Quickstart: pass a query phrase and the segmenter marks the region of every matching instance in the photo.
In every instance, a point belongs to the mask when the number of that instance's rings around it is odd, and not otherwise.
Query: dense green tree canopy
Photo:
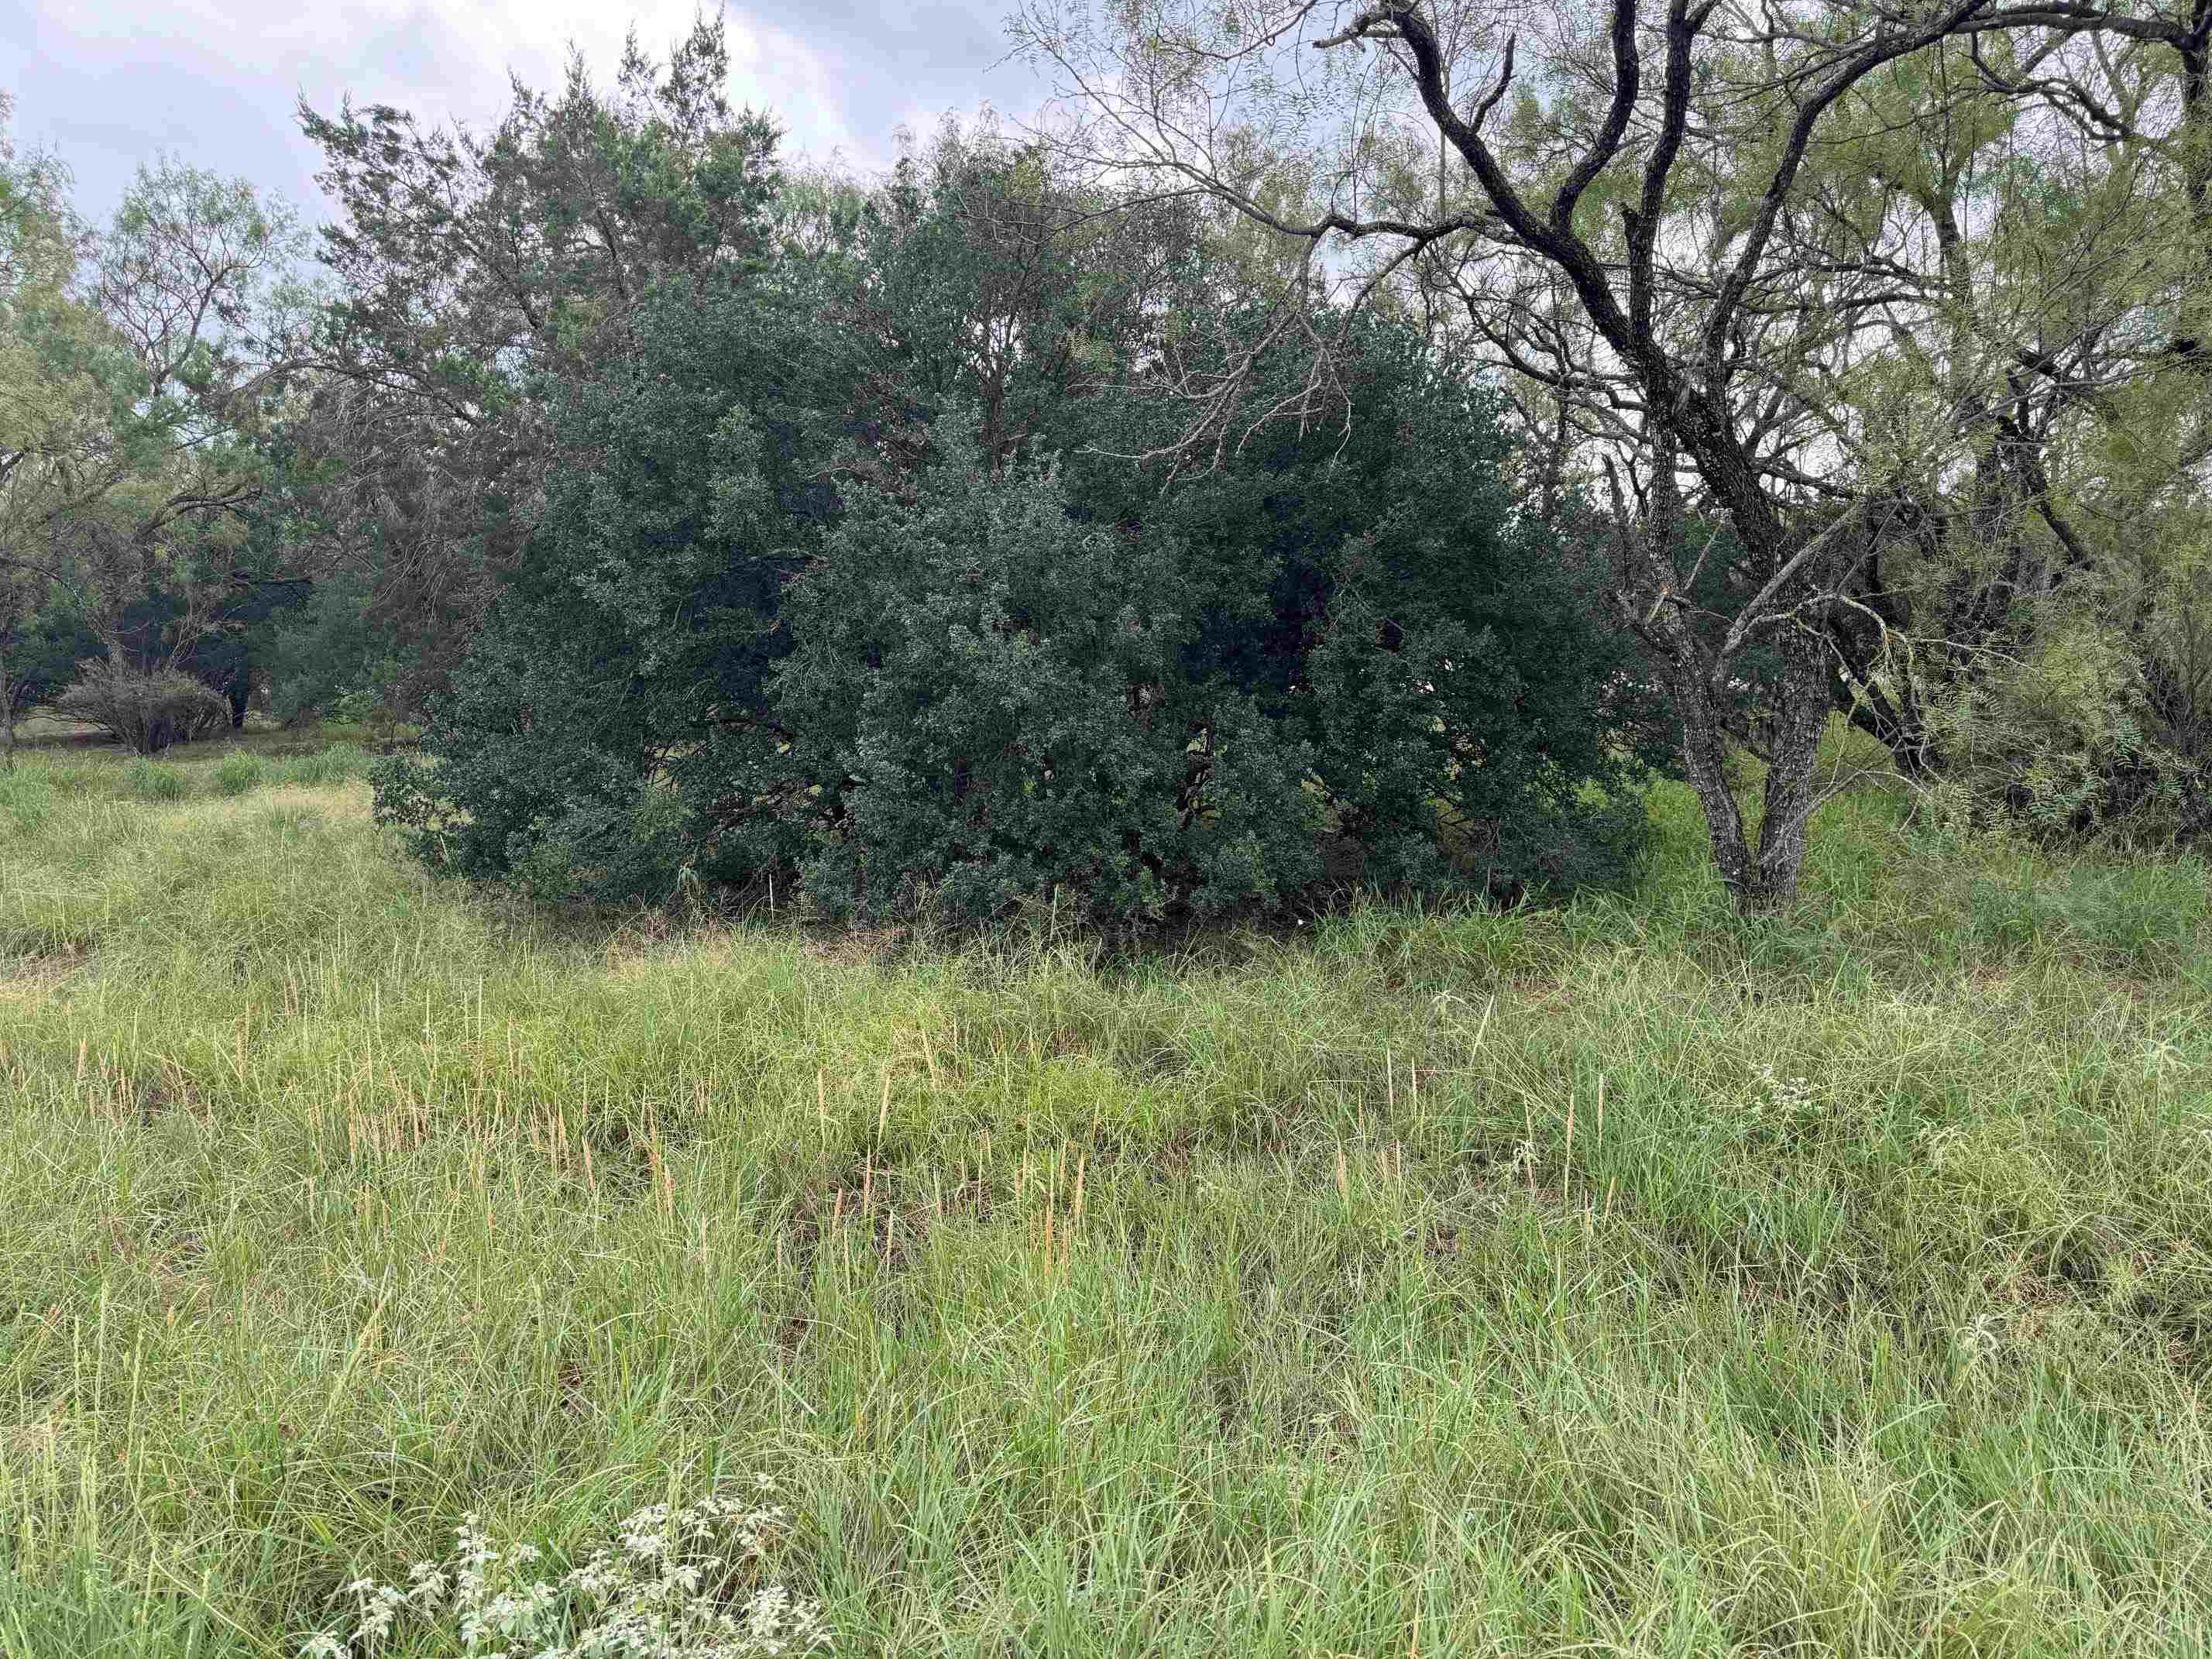
[[[1628,779],[1607,699],[1621,660],[1570,591],[1553,526],[1515,500],[1494,398],[1433,362],[1414,331],[1370,319],[1342,375],[1336,420],[1271,429],[1205,476],[1175,481],[1130,462],[1176,417],[1144,384],[1160,330],[1207,294],[1196,250],[1135,215],[1102,222],[1024,153],[951,137],[849,216],[848,232],[732,275],[665,279],[641,301],[625,350],[562,392],[544,516],[430,724],[431,765],[387,768],[380,806],[435,866],[569,897],[665,897],[688,882],[723,890],[795,885],[825,912],[990,918],[1034,900],[1119,921],[1276,903],[1352,881],[1417,891],[1520,892],[1620,876],[1636,850],[1641,805],[1589,788]],[[1015,283],[1010,261],[1045,273]]]

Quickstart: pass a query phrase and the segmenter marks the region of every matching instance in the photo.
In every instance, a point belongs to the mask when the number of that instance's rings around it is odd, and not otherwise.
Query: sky
[[[657,57],[690,27],[696,0],[0,0],[0,86],[16,98],[13,135],[18,147],[54,149],[73,171],[78,210],[95,219],[111,211],[139,163],[166,151],[291,199],[314,222],[330,216],[313,182],[319,154],[299,134],[292,112],[301,95],[319,110],[334,110],[343,97],[395,105],[422,118],[489,127],[507,106],[509,71],[539,88],[558,86],[572,42],[601,77],[610,79],[629,26]],[[897,4],[896,0],[731,0],[725,9],[733,59],[732,100],[773,111],[787,129],[786,149],[872,172],[896,159],[895,130],[902,125],[925,136],[947,109],[969,115],[984,100],[1010,116],[1030,112],[1042,99],[1044,83],[1023,65],[1007,62],[1002,21],[1012,0]]]

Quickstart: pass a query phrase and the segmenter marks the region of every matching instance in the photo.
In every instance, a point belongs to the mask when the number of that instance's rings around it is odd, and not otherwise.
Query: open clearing
[[[2063,863],[1906,832],[1892,794],[1863,788],[1823,816],[1802,914],[1759,930],[1730,921],[1686,794],[1656,794],[1667,843],[1641,895],[1547,914],[1432,917],[1371,907],[1300,932],[1116,965],[1067,942],[913,957],[786,928],[553,923],[427,884],[369,824],[366,786],[173,763],[28,753],[0,796],[0,1643],[11,1656],[289,1654],[343,1602],[342,1585],[442,1553],[461,1514],[574,1560],[636,1506],[767,1473],[794,1514],[773,1571],[823,1605],[839,1652],[937,1654],[2201,1654],[2212,1650],[2212,966],[2201,862]]]

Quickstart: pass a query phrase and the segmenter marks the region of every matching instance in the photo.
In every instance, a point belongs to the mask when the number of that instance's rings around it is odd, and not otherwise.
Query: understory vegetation
[[[2200,860],[2068,857],[1913,819],[1893,776],[1842,793],[1814,825],[1802,905],[1780,919],[1736,915],[1685,785],[1651,787],[1652,854],[1637,887],[1543,910],[1351,908],[1183,950],[1109,956],[1077,934],[996,934],[945,953],[890,928],[831,933],[764,910],[740,927],[642,911],[558,915],[434,880],[374,826],[357,755],[314,781],[185,751],[161,763],[32,753],[0,794],[0,1655],[288,1656],[455,1542],[533,1547],[546,1583],[586,1566],[623,1517],[771,1480],[782,1511],[730,1573],[731,1607],[778,1585],[850,1654],[2186,1654],[2212,1648],[2207,1376],[2212,1376],[2212,877]],[[386,1653],[451,1653],[402,1619]],[[1826,776],[1865,758],[1831,732]]]

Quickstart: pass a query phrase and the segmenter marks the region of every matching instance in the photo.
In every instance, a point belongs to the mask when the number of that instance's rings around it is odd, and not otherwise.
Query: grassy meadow
[[[371,825],[359,750],[275,756],[249,750],[138,763],[93,750],[29,749],[0,786],[0,1656],[289,1656],[350,1604],[343,1587],[447,1553],[461,1516],[573,1564],[635,1510],[768,1475],[791,1516],[755,1570],[816,1599],[841,1655],[2207,1655],[2212,1641],[2212,882],[2201,861],[2065,860],[1907,828],[1899,796],[1869,782],[1825,810],[1802,913],[1756,928],[1731,919],[1686,792],[1654,793],[1663,844],[1641,893],[1548,912],[1431,916],[1387,907],[1121,962],[1063,939],[935,953],[791,927],[545,918],[428,883]],[[446,1653],[403,1621],[387,1652]]]

